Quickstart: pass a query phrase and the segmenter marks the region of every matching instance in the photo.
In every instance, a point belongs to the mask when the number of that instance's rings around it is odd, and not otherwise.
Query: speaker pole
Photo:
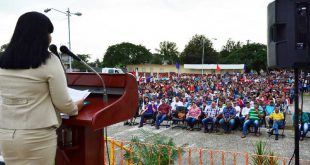
[[[294,96],[295,102],[295,113],[294,111],[295,116],[294,120],[295,134],[295,151],[294,149],[295,157],[295,165],[299,165],[299,133],[298,119],[299,105],[299,94],[298,90],[299,82],[299,70],[297,66],[295,65],[294,69],[295,81],[294,92],[295,98]]]

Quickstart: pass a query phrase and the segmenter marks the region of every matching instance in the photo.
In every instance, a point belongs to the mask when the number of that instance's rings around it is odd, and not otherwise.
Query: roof
[[[184,64],[184,68],[187,69],[215,69],[217,68],[217,64],[202,64],[204,65],[200,64]],[[222,69],[244,69],[244,64],[218,64],[221,70]]]

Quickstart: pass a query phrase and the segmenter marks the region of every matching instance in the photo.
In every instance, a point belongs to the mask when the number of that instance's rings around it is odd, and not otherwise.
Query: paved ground
[[[288,160],[292,156],[294,149],[294,130],[285,130],[285,137],[281,138],[277,141],[274,140],[274,136],[268,137],[267,131],[265,128],[261,128],[262,135],[259,137],[255,137],[252,133],[244,139],[241,139],[241,131],[236,131],[230,134],[216,133],[210,134],[206,134],[202,131],[189,131],[182,129],[178,128],[174,128],[174,129],[162,127],[158,130],[153,127],[149,125],[145,125],[143,128],[139,128],[136,126],[124,126],[123,123],[119,123],[108,127],[108,136],[118,140],[130,141],[132,137],[136,136],[137,137],[143,138],[143,130],[149,131],[154,133],[158,133],[166,135],[174,139],[175,143],[179,146],[186,146],[195,149],[200,148],[209,149],[230,151],[237,152],[246,152],[253,153],[253,145],[259,140],[266,142],[268,148],[275,152],[275,155],[283,157],[287,157]],[[306,160],[310,160],[310,138],[306,138],[304,141],[300,142],[300,158]],[[310,113],[310,96],[306,96],[304,102],[304,110]],[[198,164],[197,160],[199,160],[198,150],[194,150],[192,154],[192,158],[193,164]],[[232,155],[226,154],[226,164],[232,164]],[[184,153],[182,157],[184,158],[183,161],[188,162],[188,153]],[[243,162],[241,159],[245,156],[238,156],[237,162]],[[291,115],[289,115],[286,120],[290,123]],[[289,107],[294,112],[294,107],[293,105]],[[220,153],[216,155],[218,155],[220,160]],[[206,152],[206,157],[209,156]],[[306,162],[308,163],[303,164],[310,164],[310,162]]]

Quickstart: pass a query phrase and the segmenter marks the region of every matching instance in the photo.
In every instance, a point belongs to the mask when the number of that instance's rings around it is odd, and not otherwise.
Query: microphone
[[[73,58],[74,59],[80,62],[85,66],[95,73],[98,76],[102,83],[103,89],[103,101],[106,102],[108,101],[107,93],[104,81],[97,71],[95,70],[84,61],[76,55],[70,51],[67,47],[63,45],[63,46],[60,47],[60,51],[64,54],[66,54]]]
[[[49,47],[49,50],[58,57],[60,61],[63,68],[64,72],[65,73],[66,73],[66,70],[63,63],[62,62],[61,58],[57,50],[57,46],[53,44],[52,43]],[[66,82],[67,80],[67,75],[65,74],[66,75]]]
[[[57,50],[57,46],[53,44],[52,43],[49,47],[49,50],[54,54],[60,59],[60,58],[59,54]]]

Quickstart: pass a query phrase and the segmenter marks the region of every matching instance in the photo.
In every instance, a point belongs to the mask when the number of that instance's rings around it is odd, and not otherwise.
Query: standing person
[[[55,159],[57,141],[56,128],[60,125],[59,120],[59,112],[66,113],[70,115],[77,115],[79,110],[83,108],[83,99],[77,102],[73,102],[67,91],[67,85],[65,75],[60,61],[57,56],[47,51],[51,41],[51,34],[53,31],[53,26],[49,18],[42,14],[37,12],[28,12],[19,17],[11,40],[7,48],[2,56],[0,56],[0,146],[6,165],[24,164],[39,165],[52,164]]]

